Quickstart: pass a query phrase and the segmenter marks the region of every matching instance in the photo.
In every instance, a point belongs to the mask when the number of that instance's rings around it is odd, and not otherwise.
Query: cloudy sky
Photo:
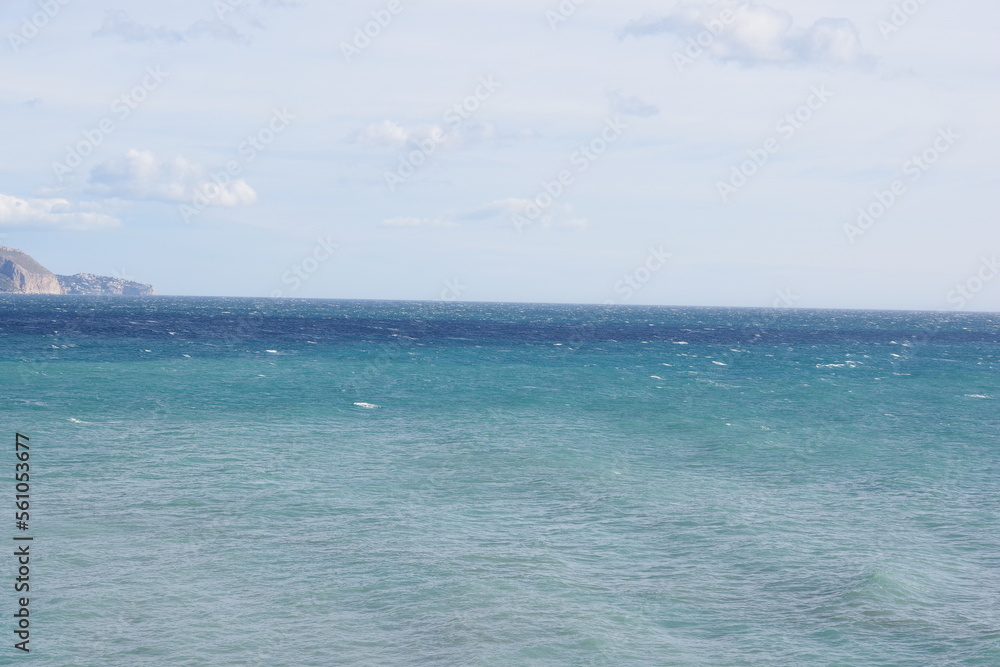
[[[511,0],[490,3],[465,0],[216,0],[134,1],[8,0],[0,4],[3,140],[0,156],[0,244],[23,249],[57,273],[93,272],[153,283],[163,294],[646,304],[1000,310],[997,179],[1000,6],[985,0],[791,0],[699,2]]]

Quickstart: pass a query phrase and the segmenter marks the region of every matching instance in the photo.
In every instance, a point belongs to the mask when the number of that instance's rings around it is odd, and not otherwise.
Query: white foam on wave
[[[818,364],[815,366],[818,368],[845,368],[843,367],[855,368],[863,364],[860,362],[852,360],[846,360],[842,363]]]
[[[354,402],[353,405],[363,408],[368,409],[375,409],[381,407],[381,406],[375,404],[364,402]]]
[[[79,420],[75,418],[71,418],[68,420],[72,423],[83,424],[92,424],[92,422],[90,422]]]

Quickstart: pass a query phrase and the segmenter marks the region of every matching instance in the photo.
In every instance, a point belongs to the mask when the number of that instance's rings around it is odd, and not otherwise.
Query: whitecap
[[[368,409],[374,409],[382,407],[378,405],[365,402],[354,402],[353,405],[363,408]]]
[[[92,422],[90,422],[79,420],[75,418],[71,418],[68,420],[72,423],[83,424],[92,424]]]

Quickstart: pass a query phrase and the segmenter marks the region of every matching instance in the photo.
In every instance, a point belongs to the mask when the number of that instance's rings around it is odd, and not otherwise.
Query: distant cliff
[[[155,295],[156,291],[153,286],[123,279],[83,273],[70,276],[56,276],[64,294],[142,296]]]
[[[140,296],[157,294],[152,286],[123,279],[89,274],[77,274],[73,276],[57,276],[22,251],[0,245],[0,293],[27,294],[79,294],[102,295],[131,295]]]
[[[38,294],[62,294],[63,290],[54,274],[26,254],[16,249],[0,246],[0,292],[7,293]]]

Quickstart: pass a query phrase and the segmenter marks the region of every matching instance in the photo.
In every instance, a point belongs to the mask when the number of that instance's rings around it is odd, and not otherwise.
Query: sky
[[[214,0],[133,1],[7,0],[0,4],[0,108],[6,129],[0,157],[0,244],[24,250],[58,274],[90,272],[153,284],[161,294],[182,295],[991,311],[1000,311],[1000,237],[996,201],[1000,78],[999,5],[983,0],[774,0],[754,2],[375,0],[370,1]]]

